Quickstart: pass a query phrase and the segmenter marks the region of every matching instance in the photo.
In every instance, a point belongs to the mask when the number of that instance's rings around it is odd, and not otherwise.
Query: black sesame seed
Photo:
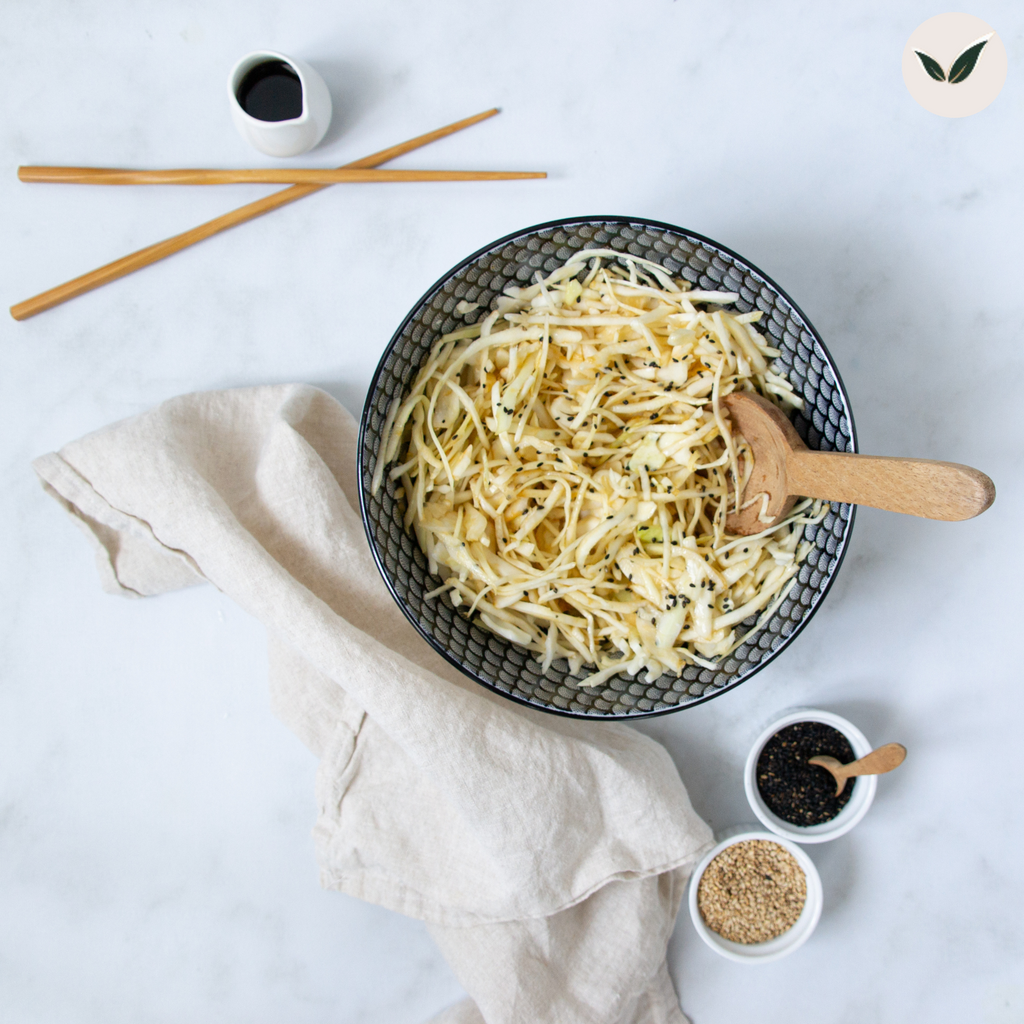
[[[844,764],[854,760],[855,755],[847,738],[839,731],[822,723],[805,721],[788,726],[769,739],[758,758],[757,771],[758,788],[765,802],[774,813],[792,824],[805,827],[829,821],[838,815],[851,797],[856,780],[848,780],[843,791],[836,797],[834,778],[826,769],[806,763],[810,757],[825,755],[834,757]]]

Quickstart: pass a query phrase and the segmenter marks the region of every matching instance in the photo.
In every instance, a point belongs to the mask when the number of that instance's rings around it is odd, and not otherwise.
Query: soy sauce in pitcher
[[[237,89],[236,95],[241,108],[252,117],[263,121],[274,122],[294,119],[301,116],[303,107],[302,84],[294,69],[287,63],[276,59],[262,62],[251,68],[245,75]]]

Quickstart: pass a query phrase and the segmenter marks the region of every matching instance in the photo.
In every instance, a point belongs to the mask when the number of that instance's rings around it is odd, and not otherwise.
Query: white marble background
[[[882,781],[872,813],[849,837],[809,851],[823,874],[827,908],[813,941],[790,959],[755,970],[717,959],[682,916],[670,949],[671,970],[694,1024],[1024,1022],[1021,611],[1021,280],[1024,9],[1008,0],[966,8],[997,28],[1010,54],[1008,83],[992,107],[966,120],[947,121],[916,107],[901,82],[900,52],[915,25],[943,9],[902,0],[839,4],[726,0],[349,2],[5,0],[1,15],[0,298],[4,307],[263,194],[261,188],[96,188],[18,184],[21,162],[153,167],[266,165],[232,132],[223,83],[235,58],[266,46],[304,58],[324,73],[336,100],[336,120],[323,146],[300,162],[331,167],[497,104],[501,116],[394,164],[399,167],[548,169],[547,182],[338,186],[25,323],[0,319],[0,504],[4,542],[0,560],[0,1018],[12,1024],[152,1022],[417,1024],[461,994],[421,924],[318,888],[311,844],[313,759],[267,710],[262,629],[210,587],[134,603],[100,593],[86,543],[34,481],[29,459],[83,433],[184,391],[296,379],[322,384],[357,414],[378,355],[409,306],[450,266],[489,240],[541,220],[576,214],[632,214],[675,222],[734,247],[784,285],[822,333],[846,379],[863,451],[962,460],[988,471],[1000,491],[995,507],[976,522],[943,525],[862,510],[845,565],[821,612],[785,657],[732,694],[643,726],[671,749],[698,809],[716,828],[749,819],[739,772],[748,744],[767,715],[799,702],[845,713],[875,741],[902,740],[911,752],[905,767]]]

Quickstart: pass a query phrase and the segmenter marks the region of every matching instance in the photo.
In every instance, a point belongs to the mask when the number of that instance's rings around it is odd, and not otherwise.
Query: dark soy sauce
[[[279,60],[269,60],[256,65],[247,72],[239,86],[236,95],[239,103],[246,113],[259,120],[273,122],[295,119],[301,116],[303,107],[302,83],[291,65]]]

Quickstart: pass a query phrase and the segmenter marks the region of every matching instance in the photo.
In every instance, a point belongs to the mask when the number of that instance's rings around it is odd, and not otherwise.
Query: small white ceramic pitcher
[[[328,128],[332,114],[332,101],[324,80],[314,69],[304,62],[275,51],[264,50],[250,53],[240,59],[232,69],[227,84],[231,113],[235,126],[244,139],[265,154],[277,157],[295,156],[309,151],[322,139]],[[239,87],[248,72],[257,65],[269,61],[280,61],[292,68],[301,83],[302,97],[302,111],[299,117],[280,121],[265,121],[253,117],[242,108],[237,95]]]

